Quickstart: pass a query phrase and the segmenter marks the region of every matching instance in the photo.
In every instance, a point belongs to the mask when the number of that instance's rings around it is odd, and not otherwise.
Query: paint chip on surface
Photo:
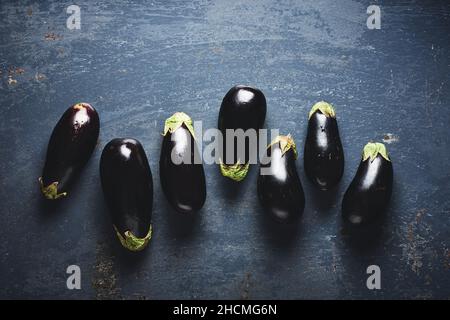
[[[398,136],[391,133],[386,133],[388,134],[384,134],[383,138],[383,142],[388,144],[395,143],[399,141],[399,137]]]
[[[14,79],[10,76],[8,76],[8,83],[9,85],[13,85],[17,84],[17,80]]]
[[[45,75],[40,73],[36,73],[34,78],[35,78],[36,81],[42,81],[46,79],[46,76]]]
[[[45,34],[44,39],[47,41],[54,41],[62,39],[62,36],[54,33],[52,32],[50,32]]]

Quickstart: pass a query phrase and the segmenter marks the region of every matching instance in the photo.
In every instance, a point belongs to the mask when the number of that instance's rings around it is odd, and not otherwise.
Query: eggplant
[[[286,136],[277,136],[268,147],[266,159],[260,166],[260,172],[257,183],[257,193],[260,202],[267,214],[279,222],[290,223],[298,219],[303,214],[305,203],[305,197],[300,178],[297,171],[295,162],[297,158],[297,154],[295,142],[290,135]]]
[[[392,163],[385,146],[381,143],[369,143],[364,147],[361,161],[355,176],[345,194],[342,203],[342,214],[346,226],[361,226],[368,225],[373,221],[380,217],[388,205],[392,193],[393,179],[393,168]]]
[[[162,146],[160,158],[160,180],[163,192],[171,206],[179,213],[190,213],[198,211],[203,207],[206,197],[206,187],[204,169],[196,142],[191,118],[186,114],[181,112],[177,112],[166,120],[164,129]]]
[[[259,130],[263,126],[265,119],[267,106],[264,94],[258,89],[247,86],[238,85],[230,89],[225,96],[221,104],[218,121],[218,127],[222,134],[225,147],[226,145],[226,130],[230,129],[234,130],[241,129],[245,132],[249,129]],[[244,159],[239,159],[236,138],[233,143],[234,147],[234,153],[232,159],[227,159],[227,148],[222,148],[220,155],[220,169],[222,175],[236,181],[242,181],[246,176],[249,170],[250,146],[250,141],[246,138],[245,145],[245,154]]]
[[[39,179],[41,192],[46,199],[52,200],[61,198],[67,196],[72,184],[79,175],[81,170],[90,158],[97,143],[99,134],[99,117],[95,109],[87,103],[77,103],[66,110],[54,128],[49,141],[44,168],[42,175]]]
[[[343,174],[344,168],[344,154],[337,123],[335,111],[331,104],[322,101],[315,104],[310,111],[308,125],[307,134],[304,151],[304,169],[307,176],[316,186],[322,190],[328,190],[336,185],[340,180]]]
[[[100,165],[100,169],[101,183],[105,200],[111,216],[114,229],[122,245],[126,248],[132,251],[139,251],[145,248],[150,240],[152,235],[152,229],[153,183],[152,175],[146,154],[140,142],[134,139],[128,138],[117,138],[112,140],[105,146],[101,156]]]

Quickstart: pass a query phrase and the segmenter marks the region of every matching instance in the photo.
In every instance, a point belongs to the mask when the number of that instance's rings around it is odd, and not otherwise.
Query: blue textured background
[[[381,298],[450,298],[449,216],[450,212],[450,142],[449,135],[450,7],[446,1],[310,1],[158,1],[148,2],[122,1],[76,1],[81,8],[81,30],[66,29],[68,1],[1,1],[0,6],[0,184],[0,298]],[[194,120],[203,120],[204,128],[215,127],[222,96],[235,84],[251,84],[263,90],[268,102],[267,127],[291,133],[302,151],[308,112],[313,103],[323,99],[335,104],[346,158],[345,174],[336,192],[325,196],[314,190],[304,176],[301,155],[298,164],[308,203],[299,229],[286,232],[264,221],[256,196],[256,167],[237,189],[221,178],[217,166],[206,166],[208,197],[203,210],[193,218],[180,217],[169,210],[159,185],[158,163],[163,121],[175,111],[186,111]],[[104,144],[113,138],[127,136],[139,139],[145,147],[155,179],[154,237],[147,251],[137,255],[122,251],[115,236],[103,201],[98,172],[99,157]],[[79,100],[91,103],[101,113],[100,143],[69,198],[51,206],[41,200],[37,179],[40,175],[51,130],[65,109]],[[340,231],[340,201],[358,166],[361,149],[368,140],[380,141],[391,133],[388,147],[394,163],[395,188],[388,216],[380,234],[367,243],[356,245]],[[65,268],[72,263],[82,267],[82,291],[67,291]],[[372,292],[366,288],[366,267],[372,264],[381,266],[382,290]],[[381,5],[382,21],[381,30],[367,30],[367,5]]]

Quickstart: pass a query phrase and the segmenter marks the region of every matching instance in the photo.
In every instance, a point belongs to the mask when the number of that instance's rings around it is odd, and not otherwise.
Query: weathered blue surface
[[[66,29],[66,8],[72,1],[1,1],[0,6],[0,138],[1,225],[0,230],[0,298],[401,298],[450,298],[450,137],[450,43],[450,7],[446,1],[378,2],[382,11],[382,30],[367,30],[366,10],[371,1],[159,1],[155,2],[121,1],[78,1],[82,14],[81,30]],[[300,227],[292,235],[264,222],[256,196],[256,167],[237,190],[220,176],[217,166],[206,166],[208,197],[203,211],[191,220],[170,212],[159,186],[158,161],[164,120],[175,111],[187,112],[196,120],[203,120],[204,128],[215,127],[222,96],[235,84],[251,84],[263,90],[268,101],[267,128],[278,128],[293,135],[301,151],[304,142],[308,111],[314,102],[323,99],[335,104],[346,157],[345,175],[336,192],[325,199],[314,190],[304,176],[301,155],[298,165],[308,201]],[[101,149],[111,138],[129,136],[141,140],[148,155],[155,182],[154,237],[148,250],[138,255],[123,252],[113,232],[100,189],[98,166]],[[386,134],[394,135],[388,146],[395,167],[395,190],[383,231],[370,244],[357,246],[340,232],[340,201],[356,170],[363,145],[370,140],[382,141]],[[79,100],[94,104],[101,116],[100,144],[69,198],[53,206],[43,203],[36,180],[40,175],[51,130],[65,109]],[[66,266],[77,263],[82,269],[82,291],[66,290]],[[382,267],[382,291],[371,291],[366,288],[366,268],[373,263]]]

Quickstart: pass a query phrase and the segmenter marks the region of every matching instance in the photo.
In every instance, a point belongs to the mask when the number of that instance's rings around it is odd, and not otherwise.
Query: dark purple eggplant
[[[322,101],[315,104],[310,111],[309,116],[308,126],[304,152],[304,169],[307,176],[316,186],[323,190],[327,190],[335,186],[340,180],[343,174],[344,168],[344,153],[339,134],[335,111],[331,105]]]
[[[206,197],[206,187],[204,170],[195,137],[191,118],[183,112],[177,112],[165,121],[164,135],[160,158],[160,180],[163,191],[168,201],[177,212],[184,213],[189,213],[198,211],[203,207]]]
[[[146,247],[151,238],[152,232],[151,220],[152,216],[153,194],[153,184],[152,175],[145,152],[140,142],[134,139],[112,139],[105,147],[102,153],[100,163],[100,169],[101,181],[104,197],[110,212],[112,218],[113,226],[122,245],[126,248],[132,251],[140,251]]]
[[[220,168],[222,175],[236,181],[242,181],[246,176],[249,169],[250,147],[250,141],[246,138],[245,145],[245,156],[243,160],[238,157],[236,138],[234,142],[234,154],[230,162],[227,156],[226,130],[230,129],[234,130],[241,129],[245,132],[249,129],[260,130],[264,123],[267,109],[265,96],[260,90],[251,87],[239,85],[234,87],[229,90],[223,99],[220,110],[218,121],[218,127],[222,134],[223,138],[223,147],[220,156]]]
[[[52,132],[48,145],[46,159],[42,175],[39,179],[42,194],[48,199],[52,200],[67,196],[71,185],[79,175],[81,170],[90,158],[97,143],[99,134],[99,118],[95,109],[90,105],[86,103],[78,103],[67,109],[58,122]]]
[[[301,182],[297,171],[295,162],[297,158],[296,144],[289,134],[288,136],[277,136],[268,147],[267,158],[260,166],[260,173],[258,177],[257,190],[259,200],[266,212],[277,221],[289,223],[296,220],[302,215],[305,204],[305,197]]]
[[[385,146],[380,143],[368,143],[364,148],[360,164],[355,176],[345,194],[342,203],[342,212],[345,223],[349,226],[357,226],[366,225],[380,217],[388,205],[392,193],[393,179],[393,167]]]

